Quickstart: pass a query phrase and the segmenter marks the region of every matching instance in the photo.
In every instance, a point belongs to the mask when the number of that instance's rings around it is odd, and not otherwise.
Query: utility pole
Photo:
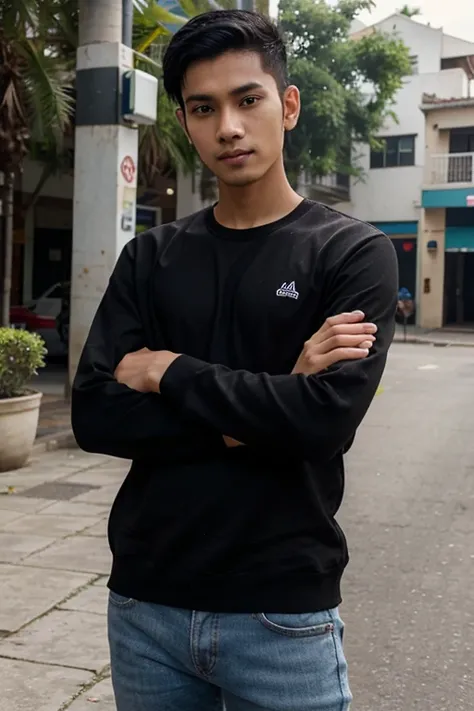
[[[236,4],[236,8],[240,10],[244,10],[253,11],[255,10],[255,4],[254,0],[237,0]]]
[[[130,47],[133,12],[132,2],[119,0],[79,0],[79,41],[76,82],[77,92],[75,144],[73,243],[69,353],[69,384],[73,380],[88,331],[117,259],[124,245],[134,236],[135,229],[138,141],[138,130],[135,124],[126,125],[121,118],[121,84],[123,74],[133,67],[133,53]]]

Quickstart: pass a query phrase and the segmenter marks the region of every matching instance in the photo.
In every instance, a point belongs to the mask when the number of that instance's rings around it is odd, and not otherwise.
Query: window
[[[381,150],[371,150],[370,165],[371,169],[394,167],[413,166],[415,163],[415,136],[399,136],[397,137],[390,137],[382,139],[383,143]]]

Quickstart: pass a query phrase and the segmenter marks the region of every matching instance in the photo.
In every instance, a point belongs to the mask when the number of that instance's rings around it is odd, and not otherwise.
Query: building
[[[42,185],[43,167],[40,163],[27,159],[22,173],[18,178],[15,189],[13,264],[11,300],[12,305],[27,303],[37,298],[56,284],[69,281],[71,272],[73,211],[73,179],[72,160],[70,170],[56,175],[50,175]],[[153,190],[138,186],[136,224],[138,233],[151,227],[174,220],[176,215],[176,180],[169,178],[156,178]]]
[[[419,234],[424,236],[422,194],[425,181],[426,142],[435,140],[429,124],[431,114],[419,109],[422,95],[435,95],[437,100],[468,96],[474,73],[474,44],[445,34],[442,30],[428,26],[400,14],[395,14],[372,26],[361,29],[351,35],[355,39],[368,33],[378,31],[398,36],[410,49],[413,74],[406,78],[403,88],[398,92],[393,110],[398,121],[389,120],[379,135],[385,145],[381,151],[372,151],[366,146],[356,146],[354,152],[365,177],[360,180],[352,180],[346,191],[345,200],[339,197],[344,187],[335,175],[324,179],[330,186],[321,196],[342,210],[358,218],[376,225],[392,238],[399,260],[400,286],[408,288],[421,307],[420,285],[426,286],[420,279],[419,262],[423,262],[427,256],[424,252],[418,261]],[[420,325],[430,327],[453,321],[451,311],[442,319],[434,316],[435,308],[430,306],[436,291],[444,288],[438,281],[439,273],[430,275],[431,299],[419,309],[417,320]],[[474,143],[469,145],[467,135],[463,129],[453,129],[451,144],[444,128],[439,134],[439,153],[446,154],[464,149],[474,151]],[[445,154],[444,165],[454,165]],[[460,218],[448,213],[448,221]],[[431,252],[429,264],[433,264],[433,256]]]
[[[424,94],[421,109],[426,119],[426,143],[425,166],[421,201],[419,239],[419,258],[420,292],[419,299],[419,324],[429,328],[474,326],[474,98],[446,99]]]

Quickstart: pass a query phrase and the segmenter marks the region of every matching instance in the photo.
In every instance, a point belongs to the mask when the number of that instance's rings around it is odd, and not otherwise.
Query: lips
[[[224,153],[219,157],[219,161],[228,164],[235,165],[239,165],[243,163],[252,155],[253,151],[237,150],[239,151],[228,152]]]

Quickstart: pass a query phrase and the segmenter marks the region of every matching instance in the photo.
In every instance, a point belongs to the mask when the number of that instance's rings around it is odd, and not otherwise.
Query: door
[[[33,286],[33,298],[37,299],[57,283],[70,281],[71,271],[72,239],[72,231],[68,229],[52,229],[43,228],[35,230],[34,241]]]
[[[445,325],[455,326],[474,325],[474,252],[446,252],[445,267]]]

